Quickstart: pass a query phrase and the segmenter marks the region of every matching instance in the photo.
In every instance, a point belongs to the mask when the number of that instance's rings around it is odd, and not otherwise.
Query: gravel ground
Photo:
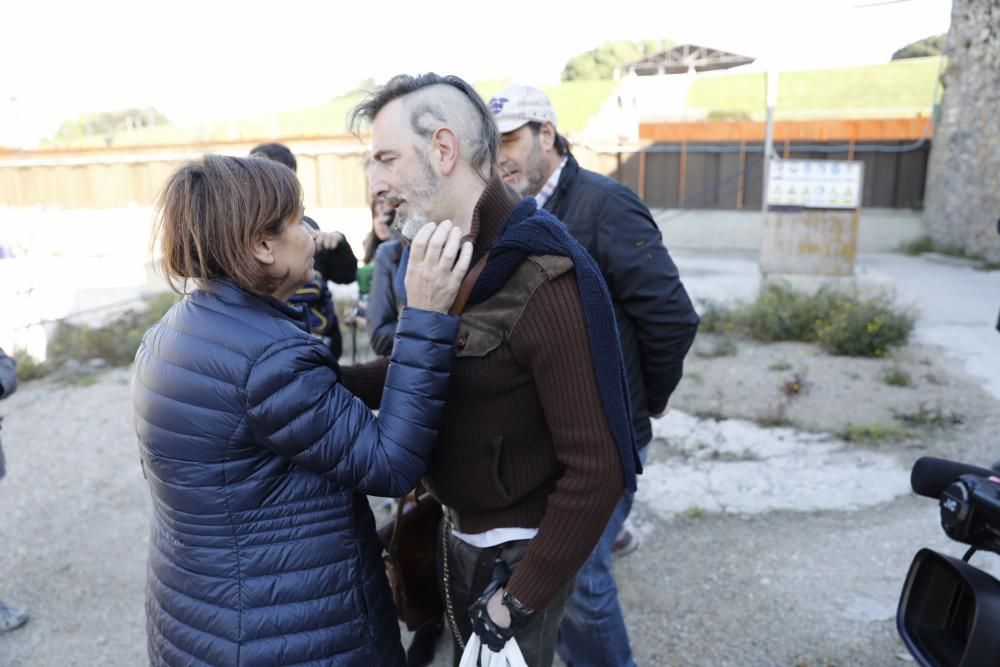
[[[616,573],[638,663],[646,665],[771,665],[805,667],[904,664],[908,659],[895,631],[893,618],[900,586],[914,552],[926,544],[960,555],[963,549],[945,539],[938,525],[935,502],[908,496],[859,511],[779,512],[751,515],[690,512],[664,517],[643,496],[641,490],[632,521],[645,538],[641,550],[616,562]],[[80,375],[73,382],[46,380],[27,383],[0,407],[9,474],[0,485],[0,598],[29,608],[33,620],[21,630],[0,636],[0,666],[9,667],[96,665],[131,667],[146,664],[143,609],[144,566],[150,505],[132,430],[127,368]],[[826,357],[804,348],[741,343],[735,358],[693,358],[676,402],[689,412],[711,412],[721,405],[742,416],[766,415],[776,394],[775,376],[791,371],[767,371],[780,358],[808,365],[812,388],[802,399],[816,402],[810,418],[832,430],[862,413],[866,423],[893,415],[889,408],[923,403],[961,411],[962,423],[921,430],[903,442],[866,446],[910,464],[917,456],[932,453],[984,464],[996,456],[995,438],[1000,426],[998,404],[971,380],[917,346],[901,357],[935,380],[920,379],[910,395],[881,384],[877,365]],[[676,447],[659,439],[652,444],[651,464],[678,457]],[[733,381],[733,373],[760,386],[717,399]],[[444,665],[450,640],[442,637],[437,665]],[[855,373],[860,384],[844,387]]]

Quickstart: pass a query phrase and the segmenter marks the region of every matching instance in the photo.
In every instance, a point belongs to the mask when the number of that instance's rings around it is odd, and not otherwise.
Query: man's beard
[[[396,218],[394,226],[408,242],[412,241],[419,230],[427,224],[434,221],[426,215],[413,209],[417,202],[429,202],[437,195],[441,188],[440,178],[434,170],[424,150],[418,147],[415,152],[420,161],[424,174],[423,182],[419,184],[413,184],[408,188],[404,190],[405,194],[399,194],[386,198],[396,207]],[[406,209],[400,211],[398,207],[402,203],[407,203]]]
[[[430,218],[420,213],[415,212],[409,215],[397,214],[393,227],[410,243],[421,228],[427,224],[433,222]]]

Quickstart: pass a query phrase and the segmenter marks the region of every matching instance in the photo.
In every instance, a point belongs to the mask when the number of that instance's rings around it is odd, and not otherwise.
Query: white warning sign
[[[858,161],[790,160],[774,159],[769,162],[767,206],[786,206],[825,209],[860,209],[863,183],[863,163]]]

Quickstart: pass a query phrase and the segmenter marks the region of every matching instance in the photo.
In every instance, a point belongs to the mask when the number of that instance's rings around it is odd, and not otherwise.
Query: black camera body
[[[1000,580],[967,562],[978,549],[1000,553],[1000,473],[950,461],[925,457],[914,465],[911,481],[915,493],[939,499],[942,526],[948,537],[971,546],[962,560],[924,548],[916,554],[905,580],[897,612],[897,629],[908,650],[922,667],[986,667],[1000,664]]]
[[[965,474],[946,488],[940,498],[940,512],[942,526],[945,532],[951,539],[982,549],[1000,552],[1000,484],[982,476],[970,474]]]

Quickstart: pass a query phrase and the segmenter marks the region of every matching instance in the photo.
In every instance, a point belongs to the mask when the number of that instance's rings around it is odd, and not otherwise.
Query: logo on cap
[[[500,113],[507,102],[509,102],[509,99],[505,97],[494,97],[489,101],[488,106],[492,113],[496,115]]]

